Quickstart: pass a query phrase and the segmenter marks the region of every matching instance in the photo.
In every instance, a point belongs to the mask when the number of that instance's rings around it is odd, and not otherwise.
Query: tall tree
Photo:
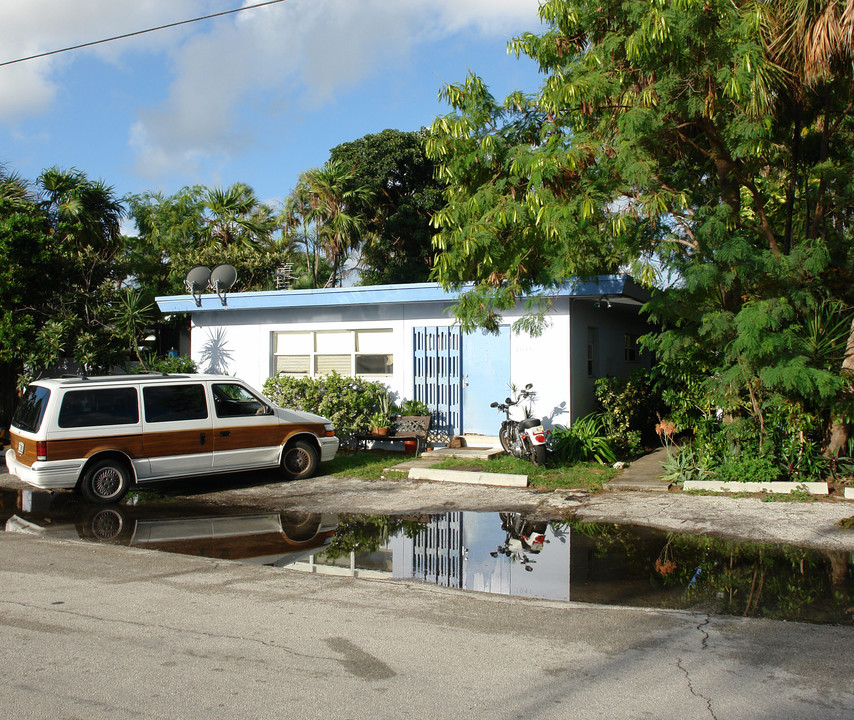
[[[815,322],[836,328],[854,303],[854,256],[851,233],[854,132],[852,71],[847,51],[818,53],[827,60],[811,69],[802,58],[784,61],[779,29],[787,27],[784,15],[805,6],[840,9],[843,3],[766,3],[749,0],[547,0],[539,8],[545,31],[521,35],[510,43],[511,50],[536,60],[544,76],[542,87],[531,96],[518,92],[497,104],[476,75],[443,91],[454,112],[435,121],[427,147],[448,184],[445,208],[437,214],[437,276],[446,286],[475,281],[456,311],[464,325],[489,325],[522,295],[578,275],[607,272],[646,257],[680,278],[679,286],[659,295],[648,309],[665,327],[656,344],[661,359],[674,361],[699,344],[714,366],[710,383],[718,406],[763,420],[769,402],[778,397],[806,418],[852,415],[851,379],[839,370],[846,337],[820,352],[810,339]]]
[[[238,288],[244,290],[271,289],[275,284],[275,270],[293,258],[293,250],[283,239],[276,236],[278,223],[269,207],[259,202],[252,189],[244,183],[236,183],[226,189],[209,189],[202,186],[186,187],[168,197],[160,193],[144,193],[127,197],[129,215],[138,228],[138,237],[129,238],[125,259],[127,273],[143,291],[146,302],[151,302],[156,295],[184,293],[184,277],[194,265],[232,264],[238,270]]]
[[[305,171],[299,179],[308,189],[308,210],[305,217],[308,224],[314,226],[315,236],[330,263],[331,271],[327,285],[333,287],[341,284],[343,265],[350,251],[356,248],[365,237],[367,231],[364,216],[357,209],[366,205],[372,193],[366,186],[353,184],[354,173],[339,162],[329,161],[322,167]]]
[[[387,129],[380,133],[367,135],[357,140],[341,144],[330,151],[330,159],[351,169],[353,186],[364,186],[370,190],[370,200],[357,210],[364,216],[369,238],[361,248],[361,283],[369,285],[427,281],[432,268],[434,257],[432,238],[435,231],[430,224],[433,213],[442,206],[442,185],[435,177],[435,165],[424,152],[425,131],[409,132]]]
[[[50,236],[46,219],[37,206],[35,194],[27,182],[0,165],[0,427],[8,427],[15,402],[17,380],[23,369],[23,358],[33,353],[37,345],[37,333],[44,320],[42,314],[49,304],[55,284],[48,279],[61,276],[58,251]]]
[[[0,257],[3,270],[0,274],[0,411],[6,417],[14,401],[14,380],[21,382],[61,362],[77,363],[90,371],[106,368],[122,357],[121,343],[114,338],[110,308],[122,277],[115,260],[123,245],[120,229],[123,208],[111,189],[100,181],[91,181],[80,171],[52,169],[44,171],[32,187],[4,169],[0,174]]]
[[[304,172],[302,173],[296,186],[286,198],[280,219],[285,237],[296,247],[302,247],[301,254],[305,271],[303,278],[296,278],[299,283],[310,288],[317,288],[329,278],[328,266],[324,264],[321,244],[318,233],[320,218],[312,215],[312,192]]]
[[[226,247],[236,244],[251,246],[263,245],[269,242],[276,225],[270,208],[260,203],[252,188],[244,183],[235,183],[226,189],[218,188],[209,189],[204,194],[204,205],[208,212],[204,219],[206,236],[212,244],[218,244]]]

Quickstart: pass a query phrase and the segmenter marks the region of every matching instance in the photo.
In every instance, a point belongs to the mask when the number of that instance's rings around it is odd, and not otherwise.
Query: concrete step
[[[483,472],[425,467],[423,468],[412,468],[409,472],[409,479],[484,485],[508,487],[528,487],[528,475]]]
[[[421,456],[425,458],[432,457],[441,460],[449,458],[478,459],[489,459],[504,454],[504,450],[500,446],[496,447],[492,446],[483,446],[473,447],[458,448],[442,447],[426,452]]]

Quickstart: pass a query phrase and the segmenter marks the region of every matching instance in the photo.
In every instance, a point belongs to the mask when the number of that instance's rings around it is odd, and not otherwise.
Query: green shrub
[[[570,464],[594,460],[601,464],[612,464],[616,459],[615,453],[611,447],[606,436],[607,431],[603,417],[599,414],[591,414],[575,420],[569,428],[558,425],[551,430],[550,443],[553,457],[560,462]]]
[[[189,356],[161,357],[152,355],[142,355],[148,371],[153,372],[184,374],[193,374],[198,372],[196,362]],[[141,366],[137,366],[134,371],[137,373],[147,371]]]
[[[727,482],[754,482],[775,481],[780,479],[781,470],[779,465],[771,454],[750,454],[734,455],[726,458],[722,464],[714,469],[715,479]]]
[[[603,417],[612,445],[620,456],[631,456],[642,452],[644,445],[657,445],[654,427],[659,416],[665,414],[665,408],[659,396],[654,389],[649,370],[640,369],[623,378],[613,377],[598,379],[595,383],[595,392],[597,400],[603,408]]]
[[[371,428],[371,416],[379,411],[388,397],[388,391],[385,385],[379,382],[368,381],[358,377],[344,377],[334,372],[328,375],[316,378],[304,377],[292,377],[281,375],[269,378],[265,383],[263,389],[264,394],[277,404],[322,415],[333,423],[340,438],[347,439],[360,432],[368,432]]]

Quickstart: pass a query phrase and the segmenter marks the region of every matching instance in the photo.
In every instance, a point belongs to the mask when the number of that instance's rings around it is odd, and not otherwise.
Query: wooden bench
[[[431,416],[399,416],[387,435],[381,435],[372,433],[360,433],[356,435],[359,448],[366,448],[368,441],[400,442],[415,441],[417,454],[426,449],[427,438],[431,422]]]

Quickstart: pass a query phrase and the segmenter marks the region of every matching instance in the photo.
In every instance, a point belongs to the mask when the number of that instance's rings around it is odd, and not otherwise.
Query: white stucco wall
[[[394,371],[392,376],[379,376],[399,398],[412,398],[413,378],[412,344],[413,328],[425,326],[444,326],[454,324],[445,302],[424,302],[369,305],[345,305],[307,309],[231,310],[194,312],[191,330],[192,356],[202,372],[212,372],[239,377],[260,390],[273,372],[273,333],[284,331],[377,329],[385,328],[393,330]],[[538,394],[533,409],[547,427],[557,424],[570,425],[572,420],[595,410],[594,379],[587,374],[587,327],[598,328],[599,352],[597,375],[623,375],[641,363],[624,363],[624,333],[632,326],[643,332],[634,310],[613,305],[610,309],[594,308],[593,301],[558,297],[549,315],[550,323],[540,337],[510,334],[510,381],[518,388],[531,382]],[[494,400],[500,400],[510,393],[502,380],[496,380]],[[525,312],[521,303],[516,310],[505,314],[504,321],[510,325]],[[496,412],[496,431],[500,419]]]
[[[554,424],[569,424],[570,391],[569,316],[569,297],[557,298],[548,316],[549,324],[540,336],[534,337],[524,334],[511,334],[511,381],[515,387],[522,388],[530,382],[537,394],[532,409],[535,415],[543,419],[545,427],[550,427]],[[515,311],[506,313],[503,319],[512,324],[524,314],[524,307],[521,303]]]
[[[284,331],[390,329],[393,333],[394,370],[392,376],[367,377],[387,382],[390,390],[403,398],[411,398],[413,383],[412,350],[412,328],[425,325],[449,325],[453,322],[444,311],[445,304],[425,303],[416,305],[339,306],[306,310],[274,310],[195,313],[191,329],[192,356],[201,371],[235,375],[259,389],[273,373],[273,341],[275,333]]]

